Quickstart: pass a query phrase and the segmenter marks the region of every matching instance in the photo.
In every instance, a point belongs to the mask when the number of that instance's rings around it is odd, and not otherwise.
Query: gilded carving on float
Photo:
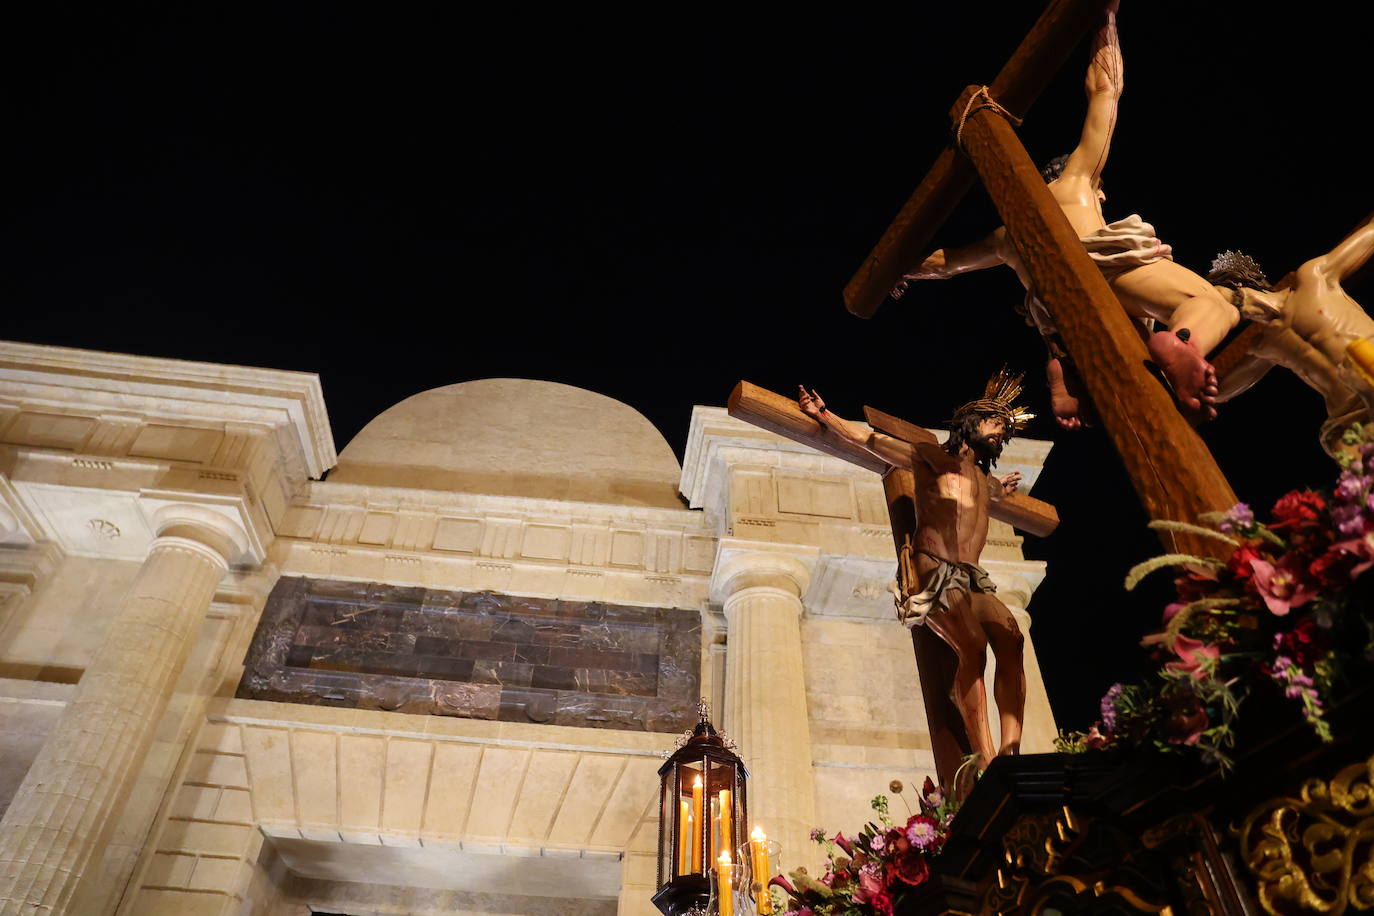
[[[1312,778],[1303,783],[1296,798],[1282,797],[1267,800],[1252,811],[1237,830],[1242,860],[1258,880],[1258,896],[1263,909],[1272,915],[1312,911],[1331,915],[1374,909],[1374,756],[1365,762],[1345,767],[1330,782]]]

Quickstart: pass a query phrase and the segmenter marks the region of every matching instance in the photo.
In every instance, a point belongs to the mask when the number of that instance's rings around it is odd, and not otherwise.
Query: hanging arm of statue
[[[966,272],[994,267],[1005,263],[1001,250],[1001,244],[1005,231],[1000,228],[984,239],[963,247],[939,249],[931,253],[914,269],[903,276],[890,293],[892,299],[900,299],[906,291],[911,281],[947,279]]]
[[[1358,227],[1330,252],[1314,260],[1312,264],[1333,283],[1341,283],[1366,263],[1374,252],[1374,214],[1370,214]]]
[[[891,465],[901,467],[912,467],[914,453],[912,444],[871,430],[855,422],[842,419],[828,410],[823,400],[814,390],[808,391],[805,386],[799,386],[798,404],[803,413],[821,424],[823,431],[862,448]]]
[[[1059,181],[1070,179],[1087,180],[1095,193],[1105,164],[1117,119],[1119,101],[1124,85],[1124,70],[1116,26],[1116,3],[1111,3],[1104,12],[1105,19],[1094,39],[1091,60],[1085,80],[1085,88],[1088,98],[1088,108],[1078,146],[1070,155]]]

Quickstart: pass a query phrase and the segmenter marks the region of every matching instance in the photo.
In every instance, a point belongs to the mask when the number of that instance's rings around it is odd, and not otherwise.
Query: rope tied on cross
[[[990,93],[990,86],[984,85],[970,95],[956,127],[955,136],[955,144],[960,150],[964,149],[962,142],[962,134],[965,124],[974,113],[984,110],[990,110],[1004,117],[1015,127],[1019,127],[1022,123],[1022,119],[1013,114],[994,99]]]

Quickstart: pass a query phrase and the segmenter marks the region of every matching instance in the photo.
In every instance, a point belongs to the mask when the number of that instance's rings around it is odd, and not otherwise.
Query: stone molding
[[[284,574],[405,584],[448,589],[483,589],[538,596],[692,608],[701,606],[717,548],[707,518],[695,511],[370,487],[325,482],[312,484],[287,512],[271,554]]]
[[[472,852],[536,855],[620,854],[657,800],[657,768],[675,736],[438,718],[426,721],[394,713],[312,707],[233,699],[208,716],[156,847],[163,854],[210,851],[219,825],[255,826],[272,836],[403,847],[446,846]]]
[[[337,461],[319,378],[315,373],[247,367],[0,341],[0,399],[15,406],[49,406],[65,412],[88,412],[113,425],[136,424],[150,417],[225,423],[242,422],[289,429],[289,438],[309,477],[319,477]]]

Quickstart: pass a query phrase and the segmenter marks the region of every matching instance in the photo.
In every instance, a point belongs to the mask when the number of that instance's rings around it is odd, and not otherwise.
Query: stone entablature
[[[57,542],[69,555],[141,559],[162,526],[167,505],[194,503],[223,519],[209,523],[245,533],[246,544],[232,562],[247,566],[261,561],[290,500],[308,477],[322,475],[336,459],[317,375],[0,342],[0,543]]]
[[[714,527],[704,513],[685,509],[666,509],[339,484],[328,481],[311,483],[285,514],[272,555],[283,574],[383,582],[437,588],[487,590],[516,594],[699,609],[704,602],[715,551]]]

